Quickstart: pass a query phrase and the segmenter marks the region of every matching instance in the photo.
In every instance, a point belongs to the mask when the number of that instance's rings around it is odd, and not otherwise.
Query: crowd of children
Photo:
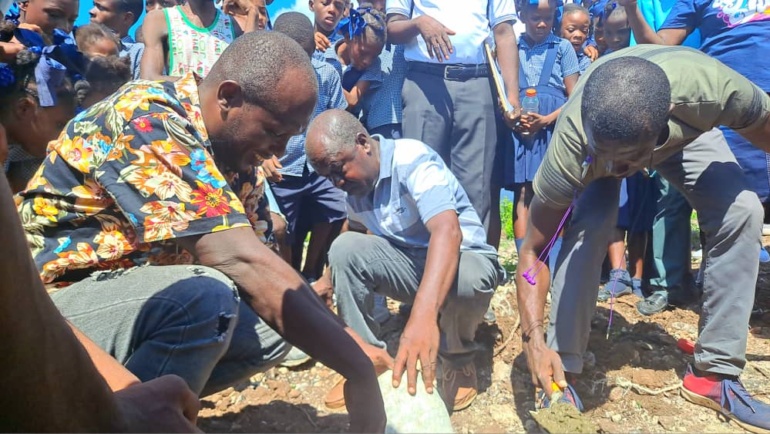
[[[203,79],[226,48],[242,34],[267,29],[288,35],[302,46],[312,60],[318,87],[318,98],[311,120],[329,109],[344,109],[354,114],[371,134],[394,140],[402,137],[402,91],[409,63],[405,57],[406,44],[392,43],[385,0],[354,2],[350,0],[308,0],[314,21],[295,11],[284,13],[272,23],[267,14],[267,0],[176,0],[93,0],[90,24],[74,28],[78,7],[77,0],[29,0],[18,3],[0,26],[0,119],[9,143],[7,154],[0,154],[13,193],[23,191],[47,155],[47,144],[58,136],[67,123],[135,79],[174,81],[191,72]],[[705,32],[702,49],[728,64],[747,61],[753,47],[744,45],[738,47],[746,56],[739,61],[720,46],[726,28],[713,23],[712,11],[674,9],[682,25],[662,30],[639,10],[660,0],[600,0],[566,3],[562,0],[516,0],[515,9],[524,31],[517,37],[518,89],[508,89],[522,101],[536,96],[537,108],[518,117],[501,117],[498,141],[504,145],[502,178],[492,183],[514,192],[513,233],[518,251],[528,227],[534,180],[549,147],[562,107],[581,83],[581,77],[597,58],[625,49],[636,42],[678,44],[699,27]],[[343,230],[366,231],[347,223],[345,193],[331,180],[317,174],[305,155],[305,133],[290,138],[284,155],[265,160],[252,176],[260,188],[248,196],[258,204],[253,224],[263,228],[264,240],[311,283],[324,278],[330,245]],[[636,172],[622,181],[617,225],[607,249],[605,285],[598,291],[599,302],[634,293],[639,299],[638,310],[648,316],[659,312],[669,304],[657,283],[645,284],[651,275],[661,276],[661,245],[653,242],[667,208],[665,184],[652,172]],[[755,190],[765,202],[768,198],[767,159],[758,168],[745,150],[743,170],[763,180]],[[745,74],[770,94],[769,72],[752,70]],[[376,319],[383,322],[389,317],[383,296],[374,297]],[[550,251],[551,270],[555,269],[562,239],[557,237]],[[129,31],[144,16],[133,38]],[[301,352],[288,359],[307,360]],[[743,149],[740,140],[734,137],[735,149]],[[770,22],[765,11],[761,22]]]

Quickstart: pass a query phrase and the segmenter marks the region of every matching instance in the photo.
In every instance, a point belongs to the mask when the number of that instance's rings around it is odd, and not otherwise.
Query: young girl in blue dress
[[[520,95],[523,101],[526,90],[532,88],[536,89],[539,102],[539,112],[523,114],[520,123],[515,129],[513,135],[513,146],[507,149],[505,165],[505,188],[514,191],[515,212],[514,219],[514,233],[517,250],[526,232],[529,205],[533,197],[532,182],[545,154],[557,118],[562,107],[577,81],[579,74],[578,59],[570,42],[556,36],[552,32],[556,7],[556,0],[517,0],[517,8],[521,19],[525,25],[525,32],[521,37],[518,44],[520,65],[519,77]],[[553,266],[558,250],[558,245],[553,246],[550,257]]]

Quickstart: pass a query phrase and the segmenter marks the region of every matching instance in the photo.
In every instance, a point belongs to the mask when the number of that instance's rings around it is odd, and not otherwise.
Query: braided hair
[[[387,40],[387,22],[386,15],[374,7],[371,2],[362,2],[358,8],[354,9],[351,8],[349,16],[340,21],[338,28],[347,39],[363,38],[367,41],[372,41],[378,44],[379,47],[384,47]]]

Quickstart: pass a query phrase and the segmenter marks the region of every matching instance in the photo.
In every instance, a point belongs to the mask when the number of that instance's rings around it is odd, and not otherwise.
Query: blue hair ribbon
[[[341,20],[338,25],[337,29],[343,32],[347,31],[347,34],[351,39],[362,34],[368,26],[368,24],[363,16],[366,14],[371,13],[372,9],[370,8],[365,8],[363,9],[351,9],[348,17]],[[378,34],[383,34],[383,30],[372,28],[373,31]],[[381,17],[377,15],[373,15],[376,20],[381,21]]]
[[[14,72],[11,68],[7,63],[0,63],[0,88],[7,88],[12,86],[15,84],[16,80]]]
[[[85,59],[83,55],[78,51],[76,43],[70,34],[60,29],[55,29],[53,33],[53,44],[47,45],[39,33],[26,29],[17,29],[14,33],[15,37],[29,50],[40,56],[38,63],[35,68],[35,80],[37,88],[38,100],[41,107],[51,107],[56,105],[56,91],[61,85],[67,76],[76,81],[82,77],[78,72],[83,70]]]
[[[15,25],[19,25],[20,15],[21,10],[20,9],[17,2],[14,2],[4,16],[4,20],[13,22]]]

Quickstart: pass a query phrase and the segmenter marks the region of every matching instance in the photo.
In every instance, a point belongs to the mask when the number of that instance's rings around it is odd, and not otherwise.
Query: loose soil
[[[603,432],[746,432],[712,410],[697,406],[683,399],[676,388],[691,358],[676,347],[679,338],[695,340],[698,328],[698,305],[670,310],[652,317],[645,317],[636,312],[634,295],[615,299],[612,326],[607,338],[610,303],[599,303],[593,321],[585,369],[575,385],[586,408],[585,416]],[[276,368],[253,377],[251,381],[204,398],[199,420],[200,428],[208,432],[338,432],[347,430],[347,414],[343,411],[330,411],[323,406],[323,398],[336,381],[338,374],[313,361],[297,368]],[[454,430],[463,433],[544,432],[529,412],[535,410],[534,395],[522,350],[514,284],[510,283],[499,287],[492,304],[498,318],[495,324],[481,324],[477,338],[484,348],[476,358],[480,395],[469,409],[451,415]],[[757,287],[757,305],[768,312],[753,319],[748,340],[747,365],[741,378],[747,389],[760,399],[770,402],[770,265],[761,266]],[[383,332],[391,350],[395,350],[406,318],[398,313],[397,303],[390,305],[394,314],[384,327]],[[500,253],[504,261],[515,264],[514,244],[505,241]],[[566,425],[560,431],[578,431],[581,427]],[[569,415],[560,414],[562,420],[572,420]]]

